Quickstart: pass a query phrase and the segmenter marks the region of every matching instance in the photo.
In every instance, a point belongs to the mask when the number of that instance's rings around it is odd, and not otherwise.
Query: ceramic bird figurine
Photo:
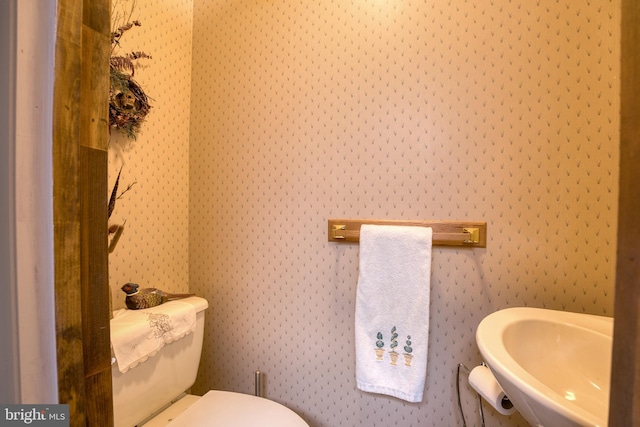
[[[150,288],[138,289],[140,285],[133,283],[127,283],[120,288],[126,293],[125,303],[127,307],[133,310],[149,308],[162,304],[168,301],[192,296],[195,294],[171,294],[155,288]]]

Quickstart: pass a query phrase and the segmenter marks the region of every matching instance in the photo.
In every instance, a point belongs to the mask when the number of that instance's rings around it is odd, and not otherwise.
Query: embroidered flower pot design
[[[405,361],[405,365],[407,366],[411,366],[411,361],[413,356],[410,354],[405,353],[403,354]]]
[[[413,356],[411,354],[413,350],[411,346],[411,336],[409,335],[408,334],[406,342],[406,346],[404,347],[405,353],[403,353],[403,354],[405,361],[405,365],[407,366],[411,366],[411,361]]]
[[[383,359],[384,350],[383,347],[384,347],[383,336],[381,332],[378,332],[376,337],[377,339],[376,343],[376,347],[374,350],[376,354],[376,360],[378,361],[382,361]]]
[[[389,355],[391,365],[397,366],[398,360],[400,353],[395,350],[398,346],[398,335],[396,326],[391,327],[391,335],[388,353]],[[376,335],[377,340],[375,342],[376,348],[374,348],[376,356],[376,361],[383,361],[385,352],[384,347],[385,343],[384,343],[382,334],[379,330]],[[407,338],[405,342],[403,357],[404,357],[404,365],[410,367],[412,362],[413,355],[411,354],[413,351],[411,339],[411,335],[407,335]]]
[[[391,364],[395,366],[397,365],[397,360],[399,353],[396,352],[395,349],[398,345],[397,339],[398,335],[396,332],[396,327],[394,326],[391,330],[391,342],[390,346],[391,350],[389,353],[391,360]]]
[[[394,351],[392,351],[389,353],[391,360],[391,365],[396,366],[397,364],[397,360],[399,355],[400,354]]]

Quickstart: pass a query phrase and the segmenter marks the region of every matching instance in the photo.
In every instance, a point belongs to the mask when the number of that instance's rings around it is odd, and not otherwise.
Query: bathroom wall
[[[59,402],[56,357],[56,342],[54,298],[53,196],[52,143],[53,75],[56,32],[56,1],[23,0],[15,2],[16,46],[15,116],[9,115],[15,122],[15,252],[15,278],[17,285],[17,303],[19,334],[16,341],[19,345],[19,359],[20,403],[50,403]]]
[[[470,367],[480,362],[473,335],[482,316],[501,308],[524,305],[612,316],[617,194],[619,106],[619,1],[407,0],[300,1],[247,2],[194,0],[193,56],[189,159],[164,146],[174,125],[157,117],[153,149],[166,157],[150,155],[136,167],[154,168],[160,181],[185,180],[181,166],[189,164],[188,278],[190,290],[210,300],[203,361],[195,392],[216,388],[252,393],[255,369],[266,372],[265,395],[296,410],[314,427],[353,426],[462,426],[455,402],[455,368],[460,361]],[[353,327],[359,246],[327,243],[326,219],[342,218],[487,220],[487,249],[436,248],[433,255],[430,316],[430,341],[425,399],[420,405],[358,391],[355,386]],[[176,238],[185,223],[157,223],[158,207],[126,222],[141,243],[122,243],[117,256],[139,257],[133,271],[159,281],[185,259],[182,239]],[[181,215],[183,195],[156,182],[150,189],[140,184],[127,203],[146,204],[142,196],[169,202],[176,196]],[[506,419],[485,406],[488,426],[527,426],[518,415]],[[469,425],[479,425],[474,396],[463,383],[463,401]],[[156,59],[146,72],[162,72]],[[182,270],[176,281],[188,280]],[[157,46],[143,47],[156,54]]]
[[[138,19],[142,26],[127,31],[121,41],[122,49],[115,52],[140,51],[152,55],[152,59],[140,61],[134,77],[151,99],[152,108],[138,138],[134,141],[123,137],[112,131],[109,150],[109,192],[112,188],[121,167],[122,173],[119,187],[121,191],[133,184],[132,188],[118,200],[109,224],[125,224],[125,229],[115,249],[109,256],[110,283],[114,309],[124,307],[124,295],[119,288],[126,282],[138,283],[143,287],[156,287],[172,292],[186,292],[188,288],[188,226],[189,112],[190,106],[193,0],[136,0],[112,0],[115,16],[131,12],[131,4],[135,5],[131,20]]]
[[[462,425],[455,403],[455,368],[460,361],[471,367],[480,361],[474,341],[475,329],[482,316],[503,307],[525,305],[612,315],[617,205],[619,2],[572,2],[478,1],[320,1],[236,2],[137,0],[134,16],[143,23],[126,34],[123,44],[128,50],[143,50],[153,56],[135,76],[153,99],[153,109],[139,139],[131,144],[112,133],[110,152],[110,185],[124,163],[120,188],[137,182],[117,204],[111,223],[126,223],[125,231],[110,259],[110,279],[115,308],[122,307],[121,283],[130,281],[180,292],[190,290],[210,300],[204,356],[195,392],[218,388],[253,393],[253,370],[266,371],[266,396],[291,406],[314,427],[344,425]],[[355,387],[353,320],[359,246],[327,244],[326,219],[342,217],[405,219],[469,219],[489,222],[487,249],[435,249],[433,258],[428,373],[424,403],[416,404],[360,392]],[[463,383],[463,402],[469,424],[478,424],[474,396]],[[489,425],[525,426],[521,417],[502,418],[486,407]]]

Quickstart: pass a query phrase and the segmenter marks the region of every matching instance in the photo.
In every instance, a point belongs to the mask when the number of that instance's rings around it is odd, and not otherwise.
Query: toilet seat
[[[308,427],[307,423],[293,411],[278,403],[264,398],[239,393],[213,390],[205,394],[167,425],[170,427]]]

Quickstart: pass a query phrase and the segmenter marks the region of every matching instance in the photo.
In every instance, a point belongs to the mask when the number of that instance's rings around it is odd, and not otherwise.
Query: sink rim
[[[566,399],[527,371],[513,357],[506,347],[503,338],[506,329],[519,322],[534,320],[562,324],[571,327],[585,329],[612,338],[613,332],[613,318],[587,314],[529,307],[513,307],[497,311],[485,317],[478,326],[476,333],[476,341],[479,349],[485,361],[494,373],[499,383],[509,381],[522,394],[568,419],[580,423],[590,423],[594,425],[606,425],[606,419],[602,420],[599,416]]]

